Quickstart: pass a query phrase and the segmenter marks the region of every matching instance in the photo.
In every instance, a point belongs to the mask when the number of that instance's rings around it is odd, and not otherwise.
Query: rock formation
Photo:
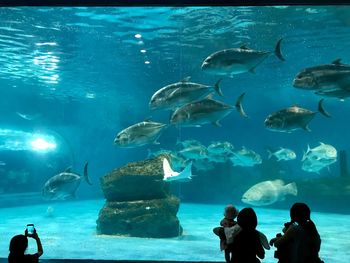
[[[127,165],[112,171],[101,178],[101,186],[106,199],[107,199],[105,206],[101,209],[97,223],[97,232],[101,234],[159,238],[172,237],[178,236],[182,234],[182,228],[176,215],[178,211],[180,202],[178,198],[171,194],[167,183],[163,181],[163,174],[162,163],[164,156],[159,156],[155,158],[127,164]]]

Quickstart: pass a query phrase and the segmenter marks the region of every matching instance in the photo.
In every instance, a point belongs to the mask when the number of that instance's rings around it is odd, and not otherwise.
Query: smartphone
[[[35,224],[27,224],[27,231],[28,235],[33,235],[35,230],[34,225]]]

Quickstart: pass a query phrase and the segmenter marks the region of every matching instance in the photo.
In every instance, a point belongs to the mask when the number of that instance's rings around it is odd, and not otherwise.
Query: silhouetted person
[[[230,204],[225,207],[224,213],[224,217],[220,222],[220,226],[222,227],[217,227],[213,229],[214,233],[219,236],[220,240],[220,251],[224,250],[225,254],[225,259],[227,263],[231,262],[232,253],[232,249],[231,248],[233,239],[236,233],[236,232],[240,231],[239,225],[238,228],[233,228],[237,223],[235,220],[239,212],[237,208]]]
[[[277,249],[275,257],[279,258],[279,263],[319,263],[324,262],[320,259],[318,254],[320,250],[321,240],[315,225],[310,217],[311,211],[309,207],[304,203],[295,203],[290,210],[290,214],[291,222],[285,224],[285,231],[284,235],[278,235],[270,241],[270,245],[274,244]]]
[[[239,213],[237,219],[237,224],[241,227],[241,231],[236,235],[233,241],[232,248],[232,263],[257,263],[261,261],[257,257],[261,259],[265,258],[265,253],[264,249],[260,240],[260,233],[256,230],[257,224],[257,217],[254,210],[251,208],[243,208]]]
[[[12,238],[10,242],[9,250],[10,252],[8,258],[8,262],[11,263],[35,263],[39,262],[39,257],[43,254],[43,250],[41,242],[35,229],[33,234],[28,234],[27,230],[26,230],[24,235],[17,235]],[[28,246],[28,237],[30,237],[36,240],[37,246],[37,253],[33,254],[25,254],[25,252]]]

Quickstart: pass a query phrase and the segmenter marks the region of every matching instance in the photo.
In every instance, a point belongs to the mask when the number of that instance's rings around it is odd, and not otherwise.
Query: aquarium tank
[[[349,263],[350,197],[349,151],[350,73],[350,6],[195,6],[111,7],[42,7],[0,7],[0,209],[0,258],[7,259],[9,241],[14,235],[24,233],[27,224],[34,224],[44,246],[43,259],[155,260],[174,261],[224,261],[219,238],[212,230],[220,225],[226,205],[233,204],[238,210],[252,206],[258,217],[258,228],[269,240],[282,231],[283,224],[290,220],[289,208],[296,202],[307,202],[322,240],[320,256],[325,262]],[[272,247],[262,262],[277,262]],[[35,242],[30,238],[28,252],[36,252]]]

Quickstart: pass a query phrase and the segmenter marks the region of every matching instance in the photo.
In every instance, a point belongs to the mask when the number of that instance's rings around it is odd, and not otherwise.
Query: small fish
[[[201,67],[203,71],[211,74],[228,76],[232,77],[233,75],[248,72],[254,73],[257,66],[261,64],[267,57],[274,53],[281,61],[285,61],[282,55],[281,50],[281,46],[282,38],[277,43],[274,52],[266,51],[253,50],[244,45],[239,48],[234,48],[218,51],[212,54],[205,59]]]
[[[211,154],[216,154],[220,155],[223,154],[227,154],[227,153],[231,154],[234,149],[234,146],[229,142],[225,141],[221,142],[220,141],[216,142],[212,142],[207,148],[208,152]]]
[[[336,159],[337,157],[337,151],[335,147],[329,144],[325,144],[321,142],[320,141],[320,145],[314,148],[310,148],[309,144],[307,147],[307,151],[305,152],[304,152],[302,160],[303,161],[306,159]]]
[[[264,181],[254,185],[245,192],[242,197],[242,202],[252,205],[257,206],[261,206],[270,205],[278,201],[284,200],[286,195],[292,195],[296,196],[298,192],[296,184],[294,182],[286,185],[283,181],[278,179],[279,180],[268,181]]]
[[[321,159],[305,159],[302,164],[302,170],[306,171],[307,172],[311,172],[319,174],[321,170],[327,167],[331,164],[337,161],[335,160],[337,159],[323,159],[319,158]]]
[[[46,200],[66,200],[70,199],[75,198],[75,193],[79,186],[81,181],[82,177],[76,173],[71,172],[71,168],[69,166],[65,171],[50,178],[44,185],[42,192],[43,198]],[[86,163],[84,167],[84,173],[83,177],[89,185],[92,185],[88,176],[88,163]]]
[[[269,155],[268,157],[269,159],[273,156],[275,156],[277,159],[277,161],[285,160],[284,161],[292,160],[296,159],[296,155],[294,151],[293,150],[281,147],[280,148],[280,149],[274,152],[267,150]]]
[[[311,110],[301,108],[295,105],[285,109],[280,110],[271,114],[266,118],[264,123],[266,128],[272,131],[285,132],[291,132],[298,129],[303,129],[307,131],[311,131],[308,125],[314,117],[318,111],[326,117],[330,117],[330,113],[326,112],[323,106],[323,99],[321,99],[318,104],[318,110],[317,112],[310,111]]]
[[[149,121],[142,121],[144,122],[137,123],[119,132],[116,136],[114,142],[117,146],[122,147],[130,148],[137,147],[152,143],[155,144],[160,144],[157,141],[163,131],[167,126],[166,124]]]
[[[163,160],[163,169],[164,175],[163,180],[167,182],[172,181],[187,182],[191,180],[193,175],[192,176],[191,170],[192,166],[192,162],[185,167],[183,171],[179,173],[180,172],[173,171],[170,165],[168,160],[165,157]]]
[[[252,150],[248,149],[247,148],[243,146],[241,150],[233,152],[233,156],[229,158],[233,164],[233,166],[238,166],[251,167],[262,163],[262,159],[261,156]]]
[[[41,118],[41,114],[40,113],[32,114],[28,114],[17,112],[16,113],[17,115],[22,118],[26,120],[31,121],[39,118],[40,116]]]
[[[177,152],[179,154],[187,159],[192,159],[194,160],[199,159],[203,159],[207,158],[208,153],[206,147],[202,145],[194,145],[185,148]]]

